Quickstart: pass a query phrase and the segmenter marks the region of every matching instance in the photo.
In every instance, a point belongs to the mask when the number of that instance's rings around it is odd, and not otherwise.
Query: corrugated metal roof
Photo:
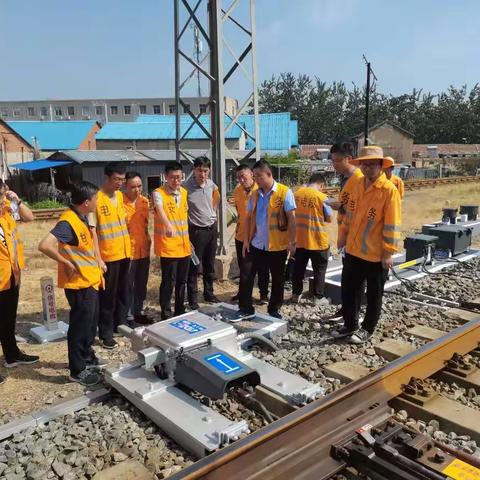
[[[39,150],[73,150],[79,147],[95,124],[95,121],[8,121],[8,125],[13,129],[29,143],[35,145],[33,138],[34,136]]]
[[[132,162],[141,161],[143,162],[151,160],[138,151],[128,150],[93,150],[89,151],[73,150],[74,151],[69,150],[67,151],[61,151],[54,154],[56,156],[63,154],[77,163],[81,164],[87,162],[102,162],[123,161]]]
[[[37,160],[26,162],[9,165],[10,168],[29,171],[35,171],[49,168],[53,168],[62,166],[73,163],[70,161],[65,160],[63,161],[59,161],[40,159],[42,160]]]
[[[278,113],[264,113],[259,115],[260,121],[260,142],[262,151],[274,152],[275,154],[286,153],[293,147],[298,145],[298,123],[296,120],[292,121],[291,116],[289,112],[282,112]],[[174,122],[175,115],[138,115],[136,122],[142,124],[151,123]],[[245,114],[240,116],[238,120],[250,134],[254,136],[254,115]],[[247,136],[246,148],[249,150],[255,146],[255,142]],[[186,115],[181,115],[181,121],[189,124],[191,119]],[[225,122],[229,121],[228,116]]]
[[[159,116],[156,121],[142,122],[140,119],[144,116],[139,116],[136,122],[123,122],[107,123],[96,135],[96,140],[174,140],[176,136],[176,127],[174,115]],[[198,140],[208,139],[205,133],[196,123],[188,132],[185,138],[187,140]],[[229,139],[237,139],[241,137],[244,132],[236,125],[229,130],[227,137]],[[187,131],[192,121],[189,117],[185,116],[181,121],[181,131],[182,135]],[[206,115],[201,115],[200,120],[201,123],[209,132],[210,128],[210,117]]]

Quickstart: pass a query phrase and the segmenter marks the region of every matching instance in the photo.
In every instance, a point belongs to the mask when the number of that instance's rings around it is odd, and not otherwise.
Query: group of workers
[[[240,274],[239,290],[232,300],[238,301],[239,309],[232,322],[241,321],[254,316],[253,287],[257,275],[260,294],[258,303],[266,304],[270,316],[281,318],[280,310],[284,300],[285,266],[288,258],[293,264],[291,301],[299,303],[304,296],[303,287],[307,263],[311,261],[314,276],[312,302],[319,307],[330,303],[324,294],[325,275],[330,255],[330,240],[325,226],[337,210],[338,232],[337,247],[344,253],[342,283],[342,309],[344,325],[331,334],[336,338],[348,337],[351,343],[361,343],[369,339],[379,319],[386,273],[392,266],[392,256],[399,248],[402,186],[392,174],[393,159],[384,156],[381,147],[370,146],[362,148],[358,157],[354,159],[352,144],[344,143],[332,146],[331,153],[333,166],[340,176],[341,191],[338,199],[330,199],[322,191],[326,183],[322,174],[314,173],[307,184],[294,191],[274,180],[271,165],[262,159],[250,167],[243,163],[236,168],[237,185],[233,197],[238,216],[235,241]],[[70,308],[68,337],[69,379],[90,387],[101,380],[97,369],[107,362],[96,356],[93,346],[96,335],[104,349],[117,348],[116,336],[121,326],[130,323],[148,325],[154,321],[144,311],[150,262],[149,201],[143,194],[142,175],[133,171],[126,172],[123,162],[112,162],[104,168],[104,182],[100,188],[86,181],[72,184],[70,207],[64,211],[54,228],[44,237],[37,248],[58,263],[58,287],[64,289]],[[197,277],[201,263],[203,280],[203,300],[208,303],[219,302],[214,293],[215,257],[217,246],[217,209],[220,203],[219,189],[209,177],[211,165],[208,157],[199,157],[194,160],[192,174],[185,182],[182,164],[168,161],[164,171],[164,184],[153,192],[154,225],[153,234],[155,256],[159,257],[162,270],[159,297],[162,320],[186,313],[185,292],[190,311],[199,308]],[[15,338],[15,323],[23,252],[10,202],[15,201],[21,221],[33,220],[32,211],[1,181],[0,186],[0,311],[7,313],[0,323],[0,339],[7,367],[37,362],[39,357],[27,355],[18,349]],[[359,329],[359,313],[365,282],[367,287],[367,308],[364,321]]]

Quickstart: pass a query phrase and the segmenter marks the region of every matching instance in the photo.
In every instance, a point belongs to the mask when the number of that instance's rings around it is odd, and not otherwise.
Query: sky
[[[282,72],[303,73],[326,82],[342,81],[348,86],[364,84],[366,74],[362,54],[369,59],[378,78],[377,90],[396,95],[408,92],[415,88],[436,93],[447,89],[449,85],[472,87],[480,78],[480,1],[473,0],[257,0],[256,12],[257,30],[257,62],[259,82]],[[174,96],[173,0],[0,0],[0,100],[64,99]],[[241,76],[233,81],[227,94],[240,98],[248,93],[248,85]],[[239,52],[236,42],[244,41],[242,34],[236,34],[228,27],[229,43]],[[183,46],[186,50],[193,49],[192,31],[188,30]],[[223,0],[225,6],[232,0]]]

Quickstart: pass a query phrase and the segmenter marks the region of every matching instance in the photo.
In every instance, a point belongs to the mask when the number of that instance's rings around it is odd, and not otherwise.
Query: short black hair
[[[343,142],[339,143],[335,143],[331,148],[330,151],[331,154],[336,153],[341,154],[339,155],[354,157],[354,148],[352,143],[348,142]]]
[[[183,168],[180,162],[174,161],[170,161],[165,165],[164,172],[166,174],[167,174],[172,171],[183,171]]]
[[[95,185],[87,181],[82,181],[75,183],[71,184],[70,189],[71,198],[70,200],[73,205],[80,205],[87,200],[91,200],[96,193],[98,192],[99,188]]]
[[[138,177],[142,180],[142,178],[141,174],[135,171],[128,171],[127,173],[126,171],[125,177],[126,181],[130,180],[131,179]]]
[[[193,168],[204,167],[210,168],[211,166],[211,162],[209,158],[205,156],[200,156],[196,158],[195,159],[193,163]]]
[[[120,174],[125,174],[126,170],[126,169],[125,165],[121,162],[109,162],[104,168],[104,173],[105,175],[110,177],[111,176],[115,173]]]
[[[242,163],[238,165],[235,170],[236,173],[246,170],[252,170],[250,166],[248,164]]]
[[[266,160],[259,160],[253,165],[252,170],[261,169],[270,171],[270,173],[272,173],[272,169],[270,163]]]
[[[311,175],[308,182],[309,184],[320,183],[326,183],[326,179],[323,173],[319,172],[315,172],[311,174]]]

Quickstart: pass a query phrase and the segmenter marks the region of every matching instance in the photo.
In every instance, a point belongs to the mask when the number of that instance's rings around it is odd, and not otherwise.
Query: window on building
[[[27,108],[28,114],[28,116],[31,117],[35,116],[35,111],[34,107],[29,107]]]
[[[69,116],[74,116],[75,114],[75,110],[74,106],[68,106],[67,108],[67,112]]]
[[[186,104],[183,108],[184,113],[188,113],[188,111],[191,111],[191,107],[190,104]]]
[[[207,104],[200,104],[199,107],[200,113],[206,113],[207,111]]]
[[[164,178],[163,173],[162,175],[154,176],[147,176],[147,189],[148,193],[152,192],[152,191],[161,186],[164,182]]]
[[[82,106],[82,116],[89,116],[90,114],[90,110],[89,106]]]
[[[48,114],[48,108],[46,107],[41,107],[40,112],[40,113],[42,117],[46,117]]]
[[[118,115],[118,108],[119,107],[111,105],[113,106],[110,106],[110,110],[112,115]]]
[[[160,105],[153,105],[153,113],[156,114],[161,114],[161,110]]]
[[[171,114],[175,114],[176,112],[176,106],[174,105],[169,105],[169,113]]]
[[[13,116],[16,117],[20,117],[21,115],[21,110],[19,109],[14,109],[13,112]]]
[[[3,117],[7,117],[9,114],[8,110],[2,110],[0,113],[1,116]]]
[[[124,114],[126,115],[130,115],[131,113],[131,106],[129,105],[125,105],[124,108]]]
[[[141,114],[145,114],[147,113],[147,109],[146,105],[139,105],[139,113]]]
[[[104,111],[104,107],[100,106],[96,106],[95,109],[95,114],[98,116],[103,115]]]
[[[55,107],[54,110],[56,116],[62,116],[62,111],[61,107]]]

